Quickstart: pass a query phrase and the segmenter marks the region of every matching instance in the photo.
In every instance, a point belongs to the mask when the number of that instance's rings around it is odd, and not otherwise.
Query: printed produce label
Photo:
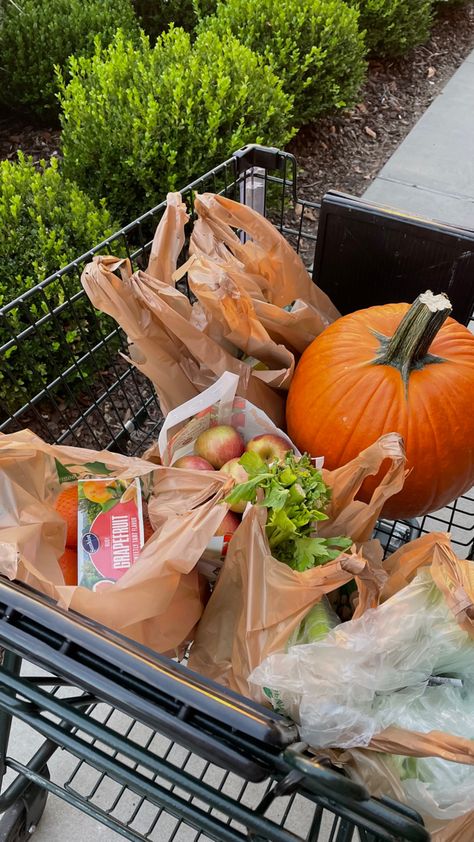
[[[140,479],[133,480],[96,478],[78,481],[78,584],[94,590],[108,585],[118,580],[138,559],[144,540],[142,498]]]
[[[239,379],[234,373],[226,372],[213,385],[199,395],[169,412],[159,434],[158,443],[161,460],[164,465],[170,465],[182,456],[193,453],[195,440],[201,433],[210,428],[222,424],[229,424],[235,428],[246,442],[254,436],[267,434],[276,434],[288,440],[288,446],[298,452],[285,433],[277,428],[268,416],[243,398],[235,395]]]

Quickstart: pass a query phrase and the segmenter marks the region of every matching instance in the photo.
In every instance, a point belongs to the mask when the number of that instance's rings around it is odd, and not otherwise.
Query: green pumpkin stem
[[[419,295],[406,313],[392,337],[387,340],[382,352],[376,361],[380,364],[390,365],[399,368],[401,372],[408,374],[411,369],[419,367],[426,360],[430,346],[438,332],[452,311],[452,306],[447,296],[443,293],[435,295],[430,290]]]

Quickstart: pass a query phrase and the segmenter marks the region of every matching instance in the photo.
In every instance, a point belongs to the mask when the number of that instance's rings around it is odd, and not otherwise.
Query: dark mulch
[[[474,47],[474,1],[464,6],[442,8],[435,24],[429,41],[401,59],[370,62],[367,80],[362,90],[359,104],[354,108],[320,120],[300,131],[288,148],[296,157],[301,170],[299,176],[299,193],[303,198],[317,200],[330,188],[357,195],[361,195],[466,57]]]
[[[9,111],[0,109],[0,159],[16,160],[17,150],[21,150],[28,155],[32,155],[35,160],[48,159],[51,155],[59,155],[59,146],[60,130],[53,126],[38,126],[33,124],[31,120]]]
[[[8,434],[27,427],[47,441],[60,442],[65,445],[86,447],[98,450],[105,448],[124,451],[131,455],[141,455],[156,437],[162,420],[162,416],[150,380],[129,365],[115,350],[109,366],[99,367],[92,381],[81,384],[74,380],[65,386],[60,385],[50,390],[48,396],[34,406],[27,408],[15,420],[5,421],[9,416],[0,417],[4,425],[1,430]]]

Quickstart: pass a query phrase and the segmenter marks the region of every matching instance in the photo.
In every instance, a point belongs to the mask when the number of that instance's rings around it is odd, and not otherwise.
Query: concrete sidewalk
[[[364,198],[372,202],[449,224],[474,229],[474,50],[446,85],[442,92],[427,110],[364,194]]]

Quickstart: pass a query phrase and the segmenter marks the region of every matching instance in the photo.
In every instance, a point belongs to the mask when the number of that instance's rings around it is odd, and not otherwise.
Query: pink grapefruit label
[[[140,480],[124,480],[111,477],[107,479],[90,479],[78,481],[78,584],[96,590],[114,583],[137,561],[144,542],[143,515]]]

